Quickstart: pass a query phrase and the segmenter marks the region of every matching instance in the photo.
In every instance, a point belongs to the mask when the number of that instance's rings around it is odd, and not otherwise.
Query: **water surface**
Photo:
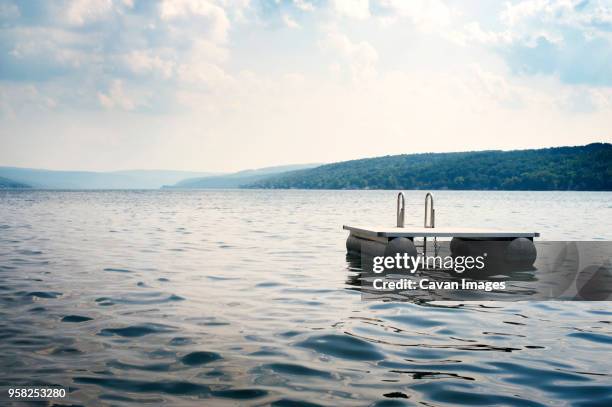
[[[215,191],[0,191],[0,384],[5,385],[60,384],[71,388],[68,404],[125,405],[168,402],[183,405],[221,404],[272,405],[469,405],[612,405],[612,311],[607,303],[550,302],[429,304],[363,301],[345,253],[343,223],[394,224],[396,193],[389,191],[299,191],[219,190]],[[534,192],[443,192],[435,192],[436,224],[537,230],[548,240],[612,240],[612,193]],[[407,225],[423,224],[423,192],[407,192]]]

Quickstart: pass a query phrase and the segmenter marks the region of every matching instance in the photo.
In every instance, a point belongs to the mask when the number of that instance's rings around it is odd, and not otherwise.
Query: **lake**
[[[245,190],[157,191],[0,191],[0,333],[2,348],[0,379],[1,385],[60,385],[71,388],[66,404],[100,405],[172,404],[259,405],[491,405],[612,405],[612,312],[609,302],[431,303],[363,301],[355,280],[357,272],[346,259],[344,223],[395,225],[395,191],[303,191]],[[435,191],[436,226],[488,227],[539,231],[543,240],[612,240],[612,193],[553,192]],[[422,225],[424,191],[407,191],[406,196],[406,225]]]

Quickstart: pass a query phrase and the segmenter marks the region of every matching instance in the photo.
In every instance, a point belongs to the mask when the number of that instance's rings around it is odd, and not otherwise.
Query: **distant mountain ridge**
[[[65,171],[10,167],[0,167],[0,176],[10,180],[36,188],[47,189],[157,189],[165,184],[178,182],[182,179],[213,174],[208,172],[199,172],[164,170],[137,170],[106,172],[80,171]]]
[[[212,176],[187,179],[181,181],[173,185],[166,185],[162,188],[171,189],[199,189],[222,188],[238,188],[255,182],[260,181],[272,176],[291,171],[313,168],[321,164],[297,164],[295,165],[289,165],[269,167],[239,171],[235,173]]]
[[[29,185],[3,177],[0,177],[0,189],[23,189],[32,188]]]
[[[289,172],[250,183],[245,187],[252,188],[302,189],[443,189],[466,190],[581,190],[612,191],[612,143],[594,143],[583,146],[504,151],[497,150],[447,153],[406,154],[362,159],[329,164],[310,169]]]
[[[251,188],[294,189],[443,189],[466,190],[579,190],[612,191],[612,143],[594,143],[584,146],[562,147],[508,151],[494,150],[465,152],[408,154],[361,159],[329,164],[310,164],[288,165],[241,171],[229,174],[164,170],[139,170],[104,172],[78,171],[55,171],[39,169],[8,167],[0,167],[0,188],[87,189],[159,189]]]

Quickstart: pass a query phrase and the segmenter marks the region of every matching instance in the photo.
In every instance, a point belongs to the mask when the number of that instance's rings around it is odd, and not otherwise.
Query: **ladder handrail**
[[[425,197],[425,205],[424,228],[435,228],[435,213],[433,196],[431,193],[427,193]],[[429,216],[429,223],[428,220],[428,214]]]
[[[404,227],[405,217],[405,200],[403,192],[399,192],[397,198],[396,224],[396,225],[399,229]],[[400,198],[401,200],[401,207],[400,204]]]

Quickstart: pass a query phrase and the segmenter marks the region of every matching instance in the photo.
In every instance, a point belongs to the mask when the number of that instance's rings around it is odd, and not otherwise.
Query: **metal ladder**
[[[427,193],[425,197],[425,205],[424,228],[435,228],[435,213],[433,196],[431,193]],[[399,192],[397,196],[396,223],[396,227],[403,228],[405,224],[405,198],[403,193]],[[423,246],[415,246],[423,248],[423,254],[426,255],[427,251],[427,237],[423,237]],[[434,251],[434,255],[438,255],[438,249],[437,238],[433,237]]]

